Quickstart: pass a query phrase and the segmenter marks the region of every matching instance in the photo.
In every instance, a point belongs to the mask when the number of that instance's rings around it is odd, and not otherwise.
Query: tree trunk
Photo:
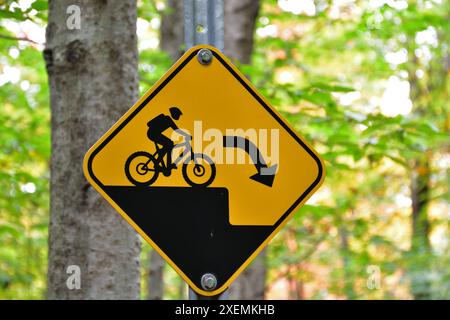
[[[424,153],[411,161],[411,170],[412,174],[411,181],[411,198],[412,202],[411,209],[411,224],[412,228],[411,239],[411,252],[414,260],[410,263],[409,271],[411,278],[411,292],[416,300],[427,299],[431,299],[431,284],[429,276],[430,268],[428,260],[431,253],[431,249],[429,239],[430,227],[427,213],[427,209],[429,201],[430,181],[429,151],[425,151]],[[414,113],[422,117],[426,112],[426,107],[420,104],[421,97],[424,93],[416,75],[416,69],[421,66],[414,51],[415,45],[415,40],[413,38],[408,41],[409,45],[409,59],[411,62],[410,69],[408,73],[408,79],[410,86],[410,98],[414,106]]]
[[[138,299],[140,295],[140,275],[139,264],[140,242],[138,236],[127,223],[86,181],[82,169],[83,157],[87,150],[138,98],[138,86],[136,20],[136,0],[109,1],[101,0],[80,0],[76,2],[81,14],[81,29],[70,30],[67,21],[71,15],[67,13],[68,7],[75,3],[71,0],[50,0],[46,48],[44,52],[49,79],[52,121],[51,192],[51,212],[49,236],[48,299]],[[70,276],[67,272],[69,266],[80,267],[80,288],[69,286],[67,281]]]
[[[412,242],[411,246],[413,250],[424,250],[428,251],[430,248],[429,236],[430,226],[427,215],[427,207],[429,200],[429,194],[430,190],[429,186],[430,176],[430,171],[429,162],[426,156],[421,159],[416,159],[414,162],[411,190],[412,200]]]
[[[163,258],[159,254],[156,250],[151,250],[149,254],[150,256],[149,272],[148,279],[148,300],[162,300],[164,295],[164,283],[163,279],[165,262]]]
[[[357,298],[355,291],[353,287],[353,280],[350,262],[351,252],[349,245],[348,232],[344,224],[346,222],[340,222],[343,224],[339,228],[339,234],[341,242],[340,243],[340,249],[342,261],[343,269],[343,290],[347,298],[348,299],[352,300]]]
[[[232,59],[248,65],[251,59],[251,54],[253,50],[255,27],[260,5],[258,0],[224,0],[224,22],[225,26],[224,49],[226,55]],[[266,255],[266,250],[263,250],[251,265],[243,271],[230,287],[230,298],[243,300],[252,299],[264,299],[266,272],[266,267],[265,263]]]
[[[184,0],[167,0],[167,8],[162,15],[161,27],[160,34],[160,46],[162,50],[168,53],[174,62],[179,59],[184,52],[183,50],[184,40]]]
[[[250,64],[251,54],[253,50],[255,27],[260,5],[259,0],[224,0],[224,23],[225,27],[224,50],[226,55],[244,64]]]
[[[431,283],[429,275],[430,269],[429,261],[431,253],[431,248],[429,239],[430,225],[427,214],[427,209],[429,201],[429,192],[430,172],[429,161],[426,154],[421,158],[414,160],[412,171],[411,187],[412,209],[411,224],[412,224],[411,247],[411,252],[414,255],[410,270],[411,274],[411,291],[415,300],[426,300],[431,299]]]
[[[260,300],[264,299],[265,294],[266,274],[266,249],[264,249],[252,263],[249,267],[247,267],[231,285],[229,291],[230,289],[230,299],[243,300]]]
[[[167,7],[163,13],[161,18],[160,41],[160,49],[168,53],[174,62],[181,57],[183,53],[184,35],[184,1],[176,0],[168,0]],[[150,263],[148,281],[148,300],[159,300],[163,299],[164,288],[163,277],[165,262],[163,258],[153,249],[149,254],[149,259]]]

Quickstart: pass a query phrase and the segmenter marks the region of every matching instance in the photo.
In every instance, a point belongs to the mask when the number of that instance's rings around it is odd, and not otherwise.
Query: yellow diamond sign
[[[151,244],[198,294],[210,296],[223,292],[287,221],[294,212],[318,189],[324,178],[324,165],[318,154],[280,115],[223,54],[213,47],[203,45],[192,48],[87,152],[84,163],[84,171],[88,180],[117,211]],[[202,280],[205,274],[213,275],[217,283],[205,284]]]

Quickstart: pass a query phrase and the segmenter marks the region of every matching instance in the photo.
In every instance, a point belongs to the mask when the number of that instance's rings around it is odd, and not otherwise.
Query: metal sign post
[[[186,49],[187,50],[196,45],[201,44],[208,44],[217,48],[222,52],[224,48],[224,5],[223,0],[184,0],[185,37]]]
[[[198,44],[209,44],[223,51],[224,47],[224,5],[223,0],[184,0],[184,22],[186,50]],[[198,294],[189,286],[189,300],[226,300],[230,297],[227,289],[221,294],[211,297],[203,296]],[[213,274],[204,274],[201,280],[202,287],[206,290],[212,290],[216,288],[217,284],[217,280]],[[211,52],[205,52],[204,57],[199,56],[202,60],[198,60],[202,63],[207,64],[212,56],[207,55]]]

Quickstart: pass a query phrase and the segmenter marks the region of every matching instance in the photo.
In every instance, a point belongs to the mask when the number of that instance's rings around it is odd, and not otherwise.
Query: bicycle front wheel
[[[127,177],[130,182],[137,186],[148,186],[155,182],[158,176],[159,172],[155,167],[155,160],[153,156],[149,153],[144,151],[134,152],[131,156],[129,156],[125,164],[125,173]]]
[[[211,158],[206,155],[202,154],[193,154],[189,160],[183,164],[182,171],[183,176],[186,182],[190,185],[194,187],[205,187],[211,184],[215,178],[216,172],[216,168],[214,163]]]

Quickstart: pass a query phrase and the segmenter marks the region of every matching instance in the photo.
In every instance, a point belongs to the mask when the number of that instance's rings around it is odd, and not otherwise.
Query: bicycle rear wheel
[[[150,153],[143,151],[138,151],[129,156],[125,164],[125,173],[127,177],[130,182],[137,186],[148,186],[155,182],[158,177],[159,171],[155,167],[155,161],[154,157]]]

